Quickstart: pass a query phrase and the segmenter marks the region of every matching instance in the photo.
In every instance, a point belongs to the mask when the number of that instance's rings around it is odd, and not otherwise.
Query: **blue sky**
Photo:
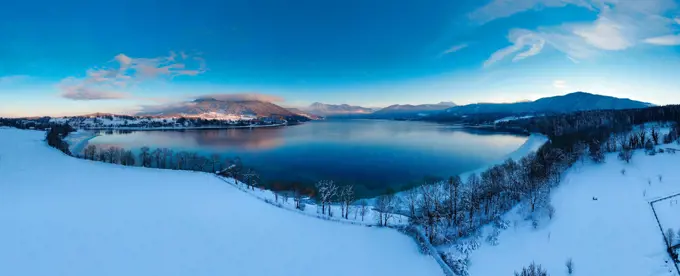
[[[509,102],[580,91],[630,98],[661,104],[680,102],[680,3],[676,0],[540,0],[376,1],[372,0],[286,1],[279,0],[241,1],[120,1],[106,3],[99,1],[9,1],[0,11],[0,116],[59,115],[104,112],[133,113],[142,106],[173,103],[206,94],[252,93],[286,106],[303,106],[313,102],[344,103],[376,107],[399,103],[429,103],[451,101],[461,104],[479,102]]]

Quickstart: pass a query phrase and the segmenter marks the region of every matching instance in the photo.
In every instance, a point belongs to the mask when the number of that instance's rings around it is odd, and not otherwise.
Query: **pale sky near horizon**
[[[40,0],[44,2],[11,1],[0,10],[0,116],[70,115],[97,112],[133,113],[144,106],[186,101],[207,94],[253,93],[284,106],[297,107],[319,102],[377,107],[395,104],[416,104],[452,101],[458,104],[481,102],[514,102],[580,91],[633,99],[658,104],[680,104],[680,0],[483,0],[384,1],[366,0],[320,1],[308,0],[288,2],[272,0],[244,1],[174,1],[124,0],[111,4],[70,0],[57,3]]]

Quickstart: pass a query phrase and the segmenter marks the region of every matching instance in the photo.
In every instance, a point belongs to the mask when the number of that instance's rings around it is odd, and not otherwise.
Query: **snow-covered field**
[[[47,146],[42,132],[0,128],[0,252],[0,275],[295,275],[442,275],[442,270],[431,257],[421,254],[412,239],[391,229],[349,225],[306,216],[264,203],[209,174],[118,166],[68,157]]]
[[[655,202],[654,203],[654,208],[658,217],[661,226],[665,233],[667,233],[668,229],[672,229],[673,233],[671,241],[673,243],[670,245],[675,245],[680,244],[680,193],[679,195]]]
[[[642,151],[636,151],[630,164],[617,160],[616,154],[609,154],[605,164],[577,164],[568,171],[559,187],[553,191],[551,201],[556,211],[552,220],[547,219],[535,229],[515,212],[508,213],[505,218],[510,222],[510,227],[500,233],[496,247],[483,242],[480,248],[470,254],[469,274],[473,276],[482,275],[509,275],[534,261],[546,268],[549,275],[567,275],[565,263],[570,257],[573,261],[574,275],[620,275],[641,276],[678,275],[665,250],[665,244],[649,203],[652,200],[680,192],[680,154],[659,154],[647,157]],[[676,204],[672,207],[659,211],[662,220],[679,222],[680,210]],[[668,206],[668,202],[661,201],[666,203],[658,206]]]

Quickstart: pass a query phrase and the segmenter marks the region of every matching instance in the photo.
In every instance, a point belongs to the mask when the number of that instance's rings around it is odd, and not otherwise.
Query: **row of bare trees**
[[[474,173],[469,175],[465,181],[458,176],[452,177],[447,180],[423,185],[404,192],[399,210],[405,210],[411,219],[412,223],[423,226],[426,235],[434,245],[454,240],[459,237],[469,235],[483,225],[493,221],[519,203],[524,203],[530,216],[539,211],[547,211],[549,205],[548,198],[551,189],[557,185],[563,171],[574,158],[569,156],[560,150],[549,147],[544,147],[536,153],[532,153],[516,161],[509,159],[503,164],[494,166],[479,174]]]
[[[136,156],[132,151],[115,146],[105,147],[100,147],[90,144],[83,151],[81,157],[85,159],[129,166],[140,166],[154,168],[214,172],[221,171],[225,165],[228,166],[236,164],[241,167],[239,159],[227,159],[223,161],[219,154],[213,154],[209,157],[203,156],[195,152],[185,151],[174,152],[173,150],[166,148],[157,148],[152,150],[148,147],[142,147]],[[252,172],[248,177],[253,180],[247,183],[257,184]]]

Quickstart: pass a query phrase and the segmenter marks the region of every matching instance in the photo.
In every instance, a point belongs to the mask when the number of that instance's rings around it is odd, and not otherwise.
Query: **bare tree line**
[[[149,147],[144,147],[140,148],[139,153],[135,154],[130,150],[114,146],[104,147],[100,147],[90,144],[83,151],[82,155],[78,156],[85,159],[129,166],[139,166],[153,168],[210,172],[218,172],[224,169],[224,166],[240,162],[239,158],[222,160],[218,154],[214,154],[209,157],[203,156],[195,152],[185,151],[176,151],[166,148],[157,148],[152,151]],[[255,180],[248,183],[256,184]]]

